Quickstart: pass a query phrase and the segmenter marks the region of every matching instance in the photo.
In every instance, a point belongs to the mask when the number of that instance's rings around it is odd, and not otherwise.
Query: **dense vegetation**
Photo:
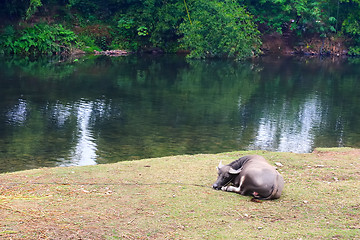
[[[75,48],[90,52],[94,50],[123,49],[134,51],[148,51],[155,48],[168,52],[174,52],[182,50],[191,51],[190,57],[200,58],[205,57],[220,57],[227,56],[241,58],[257,55],[260,51],[261,43],[260,36],[276,32],[280,34],[290,33],[296,36],[296,41],[301,41],[306,38],[317,37],[321,39],[330,38],[344,38],[351,55],[360,55],[360,0],[205,0],[107,0],[4,0],[0,10],[1,22],[0,51],[5,54],[19,54],[32,55],[69,53]]]

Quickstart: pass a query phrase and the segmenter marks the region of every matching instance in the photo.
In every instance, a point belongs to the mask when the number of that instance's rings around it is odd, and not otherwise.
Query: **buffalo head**
[[[217,168],[218,172],[218,176],[217,181],[213,184],[213,188],[217,190],[219,190],[224,186],[228,185],[241,171],[241,169],[237,170],[233,169],[232,167],[227,165],[223,165],[221,161],[220,161],[219,165]]]

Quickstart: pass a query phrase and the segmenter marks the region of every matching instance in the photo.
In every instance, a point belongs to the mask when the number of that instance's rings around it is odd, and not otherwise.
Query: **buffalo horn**
[[[239,174],[241,172],[241,168],[240,168],[237,170],[236,170],[232,168],[230,168],[229,171],[230,174]]]

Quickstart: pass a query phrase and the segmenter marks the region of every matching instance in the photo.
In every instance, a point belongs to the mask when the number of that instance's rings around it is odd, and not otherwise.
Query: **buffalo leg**
[[[221,190],[226,191],[239,193],[243,195],[244,195],[245,191],[243,191],[245,190],[241,191],[241,188],[245,178],[245,176],[242,176],[240,180],[240,183],[238,187],[230,186],[223,186],[221,189]]]
[[[221,188],[221,190],[226,191],[240,193],[240,185],[239,187],[229,186],[225,186]]]

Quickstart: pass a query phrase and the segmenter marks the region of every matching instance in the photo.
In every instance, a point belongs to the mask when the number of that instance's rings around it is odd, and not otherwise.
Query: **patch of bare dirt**
[[[272,54],[285,55],[289,55],[293,53],[294,52],[293,47],[287,40],[284,36],[278,33],[272,33],[270,34],[266,34],[262,36],[262,44],[263,42],[261,49],[264,53],[265,54]]]
[[[277,33],[265,34],[262,37],[262,41],[263,43],[261,48],[264,54],[293,55],[309,55],[307,56],[316,55],[346,56],[348,51],[345,45],[345,40],[341,38],[330,37],[326,38],[322,38],[318,36],[313,36],[305,38],[301,40],[297,37],[291,31],[286,31],[282,34]]]
[[[328,38],[312,37],[298,43],[294,48],[295,52],[299,54],[310,55],[318,55],[320,54],[325,55],[340,56],[347,55],[347,49],[344,42],[344,39],[340,38],[336,38],[332,37]]]
[[[317,157],[330,159],[335,159],[338,157],[345,156],[348,158],[358,158],[360,161],[360,149],[347,149],[343,151],[330,151],[332,150],[327,151],[319,150],[315,149],[312,153],[317,155]]]

